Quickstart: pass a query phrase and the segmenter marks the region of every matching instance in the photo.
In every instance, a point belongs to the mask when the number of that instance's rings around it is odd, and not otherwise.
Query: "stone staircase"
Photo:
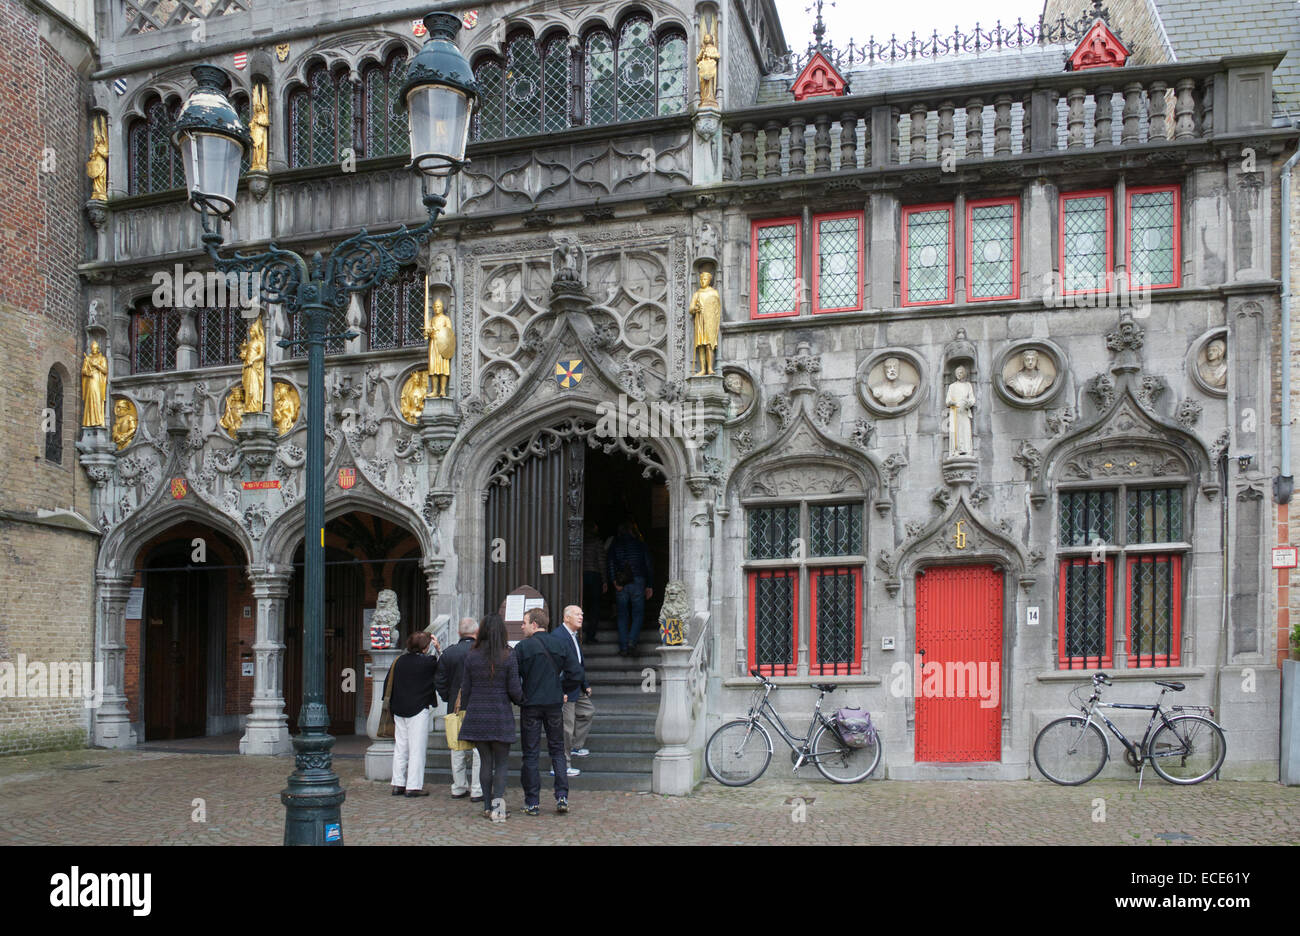
[[[660,747],[654,733],[659,704],[658,626],[644,628],[639,642],[639,657],[620,657],[617,653],[617,635],[614,625],[603,626],[597,642],[582,645],[595,714],[587,742],[590,756],[572,759],[572,765],[581,770],[581,775],[569,780],[571,793],[579,793],[584,789],[650,791],[654,752]],[[430,735],[425,776],[432,792],[451,783],[450,758],[440,717]],[[519,742],[510,747],[508,794],[519,790],[522,751]],[[543,732],[539,768],[541,772],[543,803],[549,800],[552,779],[548,772],[551,768]],[[655,693],[642,691],[645,668],[655,669]]]

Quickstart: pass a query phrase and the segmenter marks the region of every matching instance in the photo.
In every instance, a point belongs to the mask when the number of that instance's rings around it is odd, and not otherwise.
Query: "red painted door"
[[[918,571],[916,590],[916,635],[912,692],[915,697],[915,759],[919,762],[1000,762],[1001,697],[1002,681],[1003,580],[1001,570],[990,565],[932,567]]]

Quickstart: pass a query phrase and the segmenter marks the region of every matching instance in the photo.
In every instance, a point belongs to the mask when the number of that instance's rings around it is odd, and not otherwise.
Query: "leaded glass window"
[[[341,354],[346,352],[346,339],[342,337],[349,329],[347,321],[348,305],[341,308],[335,307],[330,310],[326,333],[329,338],[325,343],[325,351],[327,355]],[[290,347],[287,354],[292,357],[306,358],[308,350],[304,340],[307,336],[307,328],[303,315],[298,315],[293,318],[290,328],[292,336],[296,343]]]
[[[474,69],[475,78],[480,90],[479,103],[474,116],[475,126],[475,140],[489,140],[501,138],[505,135],[503,115],[504,109],[502,97],[504,85],[504,70],[499,62],[487,58]]]
[[[586,121],[588,125],[599,125],[613,123],[616,118],[616,88],[615,55],[613,39],[607,31],[597,29],[588,34],[585,43],[585,70],[584,81]]]
[[[617,119],[621,121],[637,120],[656,116],[656,55],[649,18],[633,17],[626,21],[620,30],[617,53]]]
[[[385,64],[372,64],[366,71],[363,80],[364,147],[362,155],[369,158],[409,153],[409,140],[406,111],[398,105],[398,94],[406,72],[406,52],[400,51],[390,56]]]
[[[1001,201],[993,203],[971,203],[968,214],[968,242],[969,258],[968,281],[968,299],[973,300],[1004,298],[1015,298],[1018,292],[1016,280],[1017,258],[1016,205],[1014,201]]]
[[[542,60],[542,74],[544,130],[548,133],[561,132],[571,125],[572,64],[566,36],[557,36],[546,43]]]
[[[199,367],[208,367],[234,364],[239,363],[239,347],[246,339],[251,320],[244,318],[240,308],[205,308],[196,311],[196,323],[198,335]]]
[[[1066,668],[1106,666],[1110,663],[1112,592],[1110,584],[1113,573],[1113,564],[1107,561],[1096,562],[1087,557],[1063,561],[1061,569],[1062,623],[1060,657]]]
[[[1128,544],[1181,542],[1183,538],[1182,507],[1182,491],[1178,488],[1159,488],[1155,489],[1132,489],[1128,491],[1127,520],[1127,530]]]
[[[542,64],[537,44],[529,34],[519,34],[508,43],[506,60],[504,105],[506,125],[510,136],[530,135],[540,133],[542,126],[541,112],[542,106]]]
[[[1063,290],[1069,292],[1107,290],[1110,264],[1110,195],[1106,193],[1080,195],[1066,195],[1061,198],[1062,254],[1060,261]]]
[[[951,238],[951,208],[934,208],[904,209],[905,252],[903,305],[944,303],[952,301]]]
[[[249,98],[243,94],[234,98],[232,104],[245,128],[249,127],[251,118]],[[239,170],[241,178],[249,170],[251,163],[251,147],[244,147]]]
[[[419,345],[424,342],[423,326],[424,306],[424,279],[414,267],[405,269],[393,282],[381,282],[372,287],[368,299],[369,350],[375,350],[397,347]]]
[[[862,308],[861,273],[862,238],[860,214],[846,217],[815,218],[813,223],[816,227],[817,301],[815,312],[856,310]]]
[[[1129,621],[1129,665],[1134,667],[1170,665],[1177,662],[1176,629],[1175,616],[1179,601],[1178,596],[1181,556],[1165,554],[1142,554],[1129,557],[1128,563]]]
[[[809,555],[817,557],[855,555],[861,555],[862,531],[862,503],[828,505],[814,504],[809,506],[810,524]]]
[[[146,303],[139,306],[132,316],[132,365],[134,373],[145,373],[175,370],[178,331],[181,323],[181,312],[175,309],[160,309]]]
[[[856,645],[859,637],[860,593],[861,570],[852,568],[820,568],[811,571],[813,625],[812,629],[813,649],[811,653],[810,672],[819,675],[849,674],[854,671],[854,663],[858,658]]]
[[[1115,493],[1111,491],[1072,491],[1061,493],[1059,499],[1059,517],[1060,545],[1065,546],[1094,546],[1099,542],[1103,544],[1114,544],[1114,507]]]
[[[786,558],[792,555],[796,546],[795,541],[799,534],[799,505],[785,505],[776,507],[753,508],[748,511],[749,523],[748,553],[750,559],[769,559]]]
[[[765,672],[793,676],[797,666],[795,621],[798,574],[796,570],[771,570],[752,573],[750,577],[753,605],[753,663]]]
[[[754,229],[754,241],[756,280],[754,286],[754,317],[796,314],[799,261],[799,232],[798,221],[758,223]]]
[[[44,450],[44,459],[57,464],[62,464],[63,438],[64,381],[57,368],[50,368],[47,378],[46,408],[53,414],[52,425],[45,435]]]
[[[1146,189],[1130,190],[1128,194],[1128,212],[1129,276],[1133,286],[1171,286],[1179,283],[1178,230],[1178,190],[1170,187],[1152,190]]]
[[[687,108],[686,94],[687,84],[687,45],[685,37],[678,34],[669,34],[661,39],[658,46],[657,77],[658,115],[663,116],[684,113]]]
[[[321,64],[308,72],[306,88],[295,91],[290,100],[290,166],[295,167],[325,165],[340,162],[345,151],[353,148],[353,88],[344,71],[332,74]]]
[[[134,195],[185,187],[184,167],[179,152],[172,144],[170,137],[172,125],[180,109],[179,101],[167,103],[155,98],[145,109],[145,117],[132,124],[128,134],[128,192]]]

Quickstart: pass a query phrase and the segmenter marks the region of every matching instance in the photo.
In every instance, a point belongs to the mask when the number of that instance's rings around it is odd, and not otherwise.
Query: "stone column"
[[[280,569],[270,564],[249,569],[257,607],[255,638],[253,649],[255,662],[252,707],[240,745],[240,754],[275,755],[292,751],[283,696],[285,607],[292,572],[290,568]]]
[[[111,748],[135,747],[138,740],[132,727],[125,692],[125,608],[134,576],[98,572],[96,576],[96,628],[95,659],[102,692],[101,702],[93,717],[93,744],[98,747]]]
[[[652,771],[652,791],[662,795],[688,795],[694,787],[694,770],[692,753],[687,744],[691,733],[690,713],[691,709],[687,678],[693,646],[661,646],[656,649],[662,656],[660,705],[655,729],[656,739],[663,745],[655,754]]]
[[[394,747],[394,738],[379,738],[377,734],[382,710],[382,701],[389,673],[394,662],[404,652],[399,648],[384,650],[369,650],[371,658],[372,698],[366,725],[367,736],[373,740],[365,755],[365,774],[367,779],[387,781],[392,780],[392,762]]]

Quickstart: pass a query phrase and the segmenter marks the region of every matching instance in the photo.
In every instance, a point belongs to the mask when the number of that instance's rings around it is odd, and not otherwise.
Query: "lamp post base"
[[[286,812],[284,845],[322,846],[343,844],[341,825],[341,805],[347,795],[332,767],[330,750],[335,739],[327,733],[313,734],[304,733],[292,738],[297,768],[288,778],[288,786],[280,793]]]

